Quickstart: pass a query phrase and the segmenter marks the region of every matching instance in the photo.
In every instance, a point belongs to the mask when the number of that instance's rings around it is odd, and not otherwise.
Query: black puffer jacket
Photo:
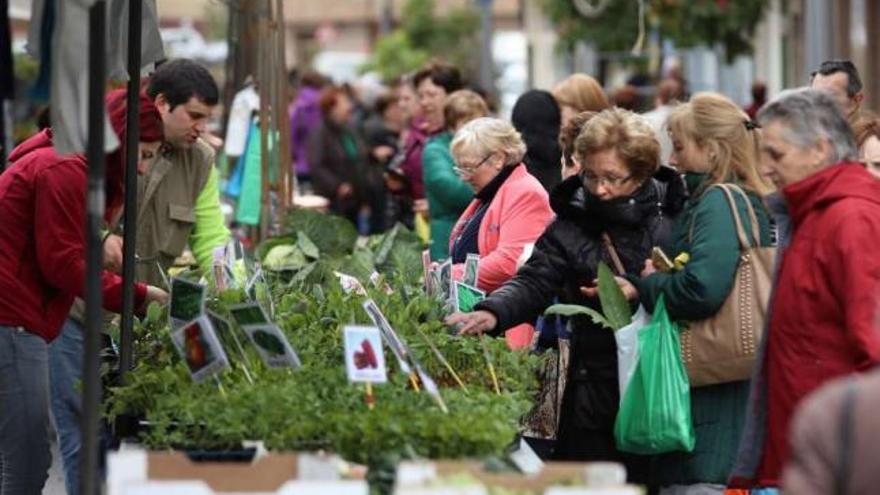
[[[551,204],[557,216],[537,242],[532,256],[513,278],[478,305],[475,309],[491,311],[498,319],[497,333],[521,323],[534,321],[557,296],[561,302],[589,306],[600,310],[598,299],[588,299],[580,293],[580,287],[591,285],[596,276],[600,259],[613,268],[611,258],[601,240],[601,233],[607,232],[628,273],[640,273],[653,247],[663,244],[670,231],[675,216],[682,208],[687,195],[683,180],[674,170],[664,167],[630,197],[601,202],[586,191],[579,177],[573,177],[561,183],[551,195]],[[557,446],[557,457],[584,460],[618,460],[612,433],[619,402],[616,348],[613,332],[594,324],[584,316],[572,319],[571,358],[569,381],[563,400]]]

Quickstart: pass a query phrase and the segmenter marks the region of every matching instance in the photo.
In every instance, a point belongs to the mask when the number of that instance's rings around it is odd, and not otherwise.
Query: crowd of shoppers
[[[479,255],[477,287],[488,295],[472,312],[446,318],[463,335],[504,336],[511,350],[535,348],[535,323],[553,301],[578,304],[601,311],[596,280],[600,262],[612,267],[625,298],[651,312],[662,295],[669,316],[689,336],[709,328],[720,338],[738,338],[758,313],[762,328],[748,327],[755,349],[746,357],[746,372],[720,372],[707,384],[690,369],[690,402],[696,445],[693,451],[634,455],[619,449],[613,433],[620,402],[617,347],[613,333],[583,315],[569,318],[571,354],[553,447],[542,453],[559,460],[624,462],[632,480],[647,485],[650,493],[695,495],[782,489],[790,493],[866,493],[880,481],[870,468],[868,452],[878,432],[870,412],[879,399],[876,366],[880,358],[880,257],[870,253],[880,240],[880,120],[865,108],[864,86],[854,63],[831,59],[811,73],[808,88],[790,90],[768,100],[766,86],[756,81],[750,105],[743,109],[721,94],[699,93],[689,98],[686,82],[674,73],[660,80],[651,94],[632,84],[610,95],[592,76],[574,73],[548,91],[528,90],[515,103],[509,121],[496,116],[491,102],[453,66],[434,62],[379,92],[333,83],[315,72],[300,74],[290,106],[290,164],[302,191],[326,197],[331,211],[352,221],[363,235],[381,233],[399,222],[423,235],[435,263],[451,259],[453,280],[462,279],[468,255]],[[75,384],[82,334],[74,301],[84,286],[84,234],[85,156],[56,156],[51,126],[15,148],[0,182],[0,288],[23,295],[0,304],[0,381],[4,407],[0,408],[0,486],[13,492],[38,492],[46,480],[49,443],[46,431],[51,406],[61,444],[68,490],[75,494],[77,453]],[[203,270],[210,265],[211,251],[229,238],[220,209],[217,169],[205,127],[219,96],[211,74],[191,61],[164,63],[146,83],[139,105],[140,134],[138,256],[167,266],[188,244]],[[115,232],[122,195],[122,151],[107,158],[107,269],[102,278],[107,309],[119,310],[122,238]],[[739,291],[753,249],[775,252],[775,266],[760,267],[773,292],[744,304]],[[138,268],[135,306],[167,301],[153,265]],[[106,97],[112,130],[125,141],[125,95],[117,90]],[[671,268],[656,265],[658,249],[677,262]],[[242,97],[238,107],[253,110],[252,99]],[[653,110],[636,114],[653,99]]]

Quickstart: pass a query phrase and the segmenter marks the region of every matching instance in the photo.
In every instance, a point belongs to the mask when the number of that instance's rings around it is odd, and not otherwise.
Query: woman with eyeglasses
[[[495,118],[484,117],[470,121],[456,132],[450,147],[456,166],[455,171],[475,192],[473,200],[459,218],[452,230],[449,243],[455,281],[462,278],[467,254],[476,254],[480,256],[477,286],[489,295],[516,274],[518,260],[528,246],[532,245],[544,231],[553,215],[546,192],[540,182],[528,172],[523,162],[526,147],[519,132],[508,122]],[[529,347],[535,328],[527,324],[509,330],[505,335],[509,347],[515,349]]]
[[[685,200],[684,183],[676,172],[659,164],[659,144],[651,127],[643,118],[631,112],[615,108],[600,112],[585,124],[575,143],[574,158],[582,169],[581,174],[566,179],[552,192],[551,203],[557,217],[538,240],[532,256],[513,278],[477,305],[474,313],[450,315],[446,323],[462,325],[461,334],[496,334],[520,323],[534,321],[557,295],[561,302],[585,305],[599,309],[599,299],[585,294],[596,278],[599,261],[614,267],[617,258],[626,272],[639,273],[652,248],[665,240],[673,218],[681,209]],[[619,400],[616,346],[613,333],[582,316],[571,317],[571,361],[561,409],[554,457],[563,460],[625,462],[632,480],[645,483],[646,459],[622,455],[616,448],[613,431]]]

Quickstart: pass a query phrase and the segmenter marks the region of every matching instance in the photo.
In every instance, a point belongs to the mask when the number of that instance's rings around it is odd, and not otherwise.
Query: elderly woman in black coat
[[[659,145],[651,128],[639,115],[620,109],[609,109],[598,114],[587,123],[576,140],[575,157],[582,167],[581,173],[560,183],[551,196],[551,204],[557,216],[538,241],[531,257],[513,278],[478,305],[473,313],[451,315],[446,322],[460,325],[462,334],[499,333],[520,323],[534,321],[557,295],[562,302],[586,305],[599,309],[598,300],[590,295],[600,260],[614,267],[618,258],[626,273],[640,273],[653,247],[662,244],[669,232],[673,217],[681,210],[685,199],[685,186],[680,176],[673,170],[659,165]],[[572,317],[572,350],[568,381],[563,399],[555,457],[566,460],[597,461],[624,461],[634,480],[645,482],[646,463],[644,458],[623,455],[616,450],[613,429],[619,403],[616,343],[612,332],[593,323],[584,316]]]

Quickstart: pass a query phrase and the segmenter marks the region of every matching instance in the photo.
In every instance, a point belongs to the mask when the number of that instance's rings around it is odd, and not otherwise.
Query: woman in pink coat
[[[450,147],[457,166],[455,170],[475,191],[474,199],[458,220],[450,235],[450,254],[453,264],[453,279],[462,279],[467,254],[474,253],[480,256],[477,286],[488,294],[501,286],[516,273],[519,259],[544,231],[553,216],[547,193],[539,181],[528,173],[522,161],[526,147],[520,135],[511,124],[496,118],[480,118],[470,122],[456,132]],[[505,335],[509,346],[513,349],[527,347],[531,342],[534,330],[531,325],[520,325],[507,331]]]

